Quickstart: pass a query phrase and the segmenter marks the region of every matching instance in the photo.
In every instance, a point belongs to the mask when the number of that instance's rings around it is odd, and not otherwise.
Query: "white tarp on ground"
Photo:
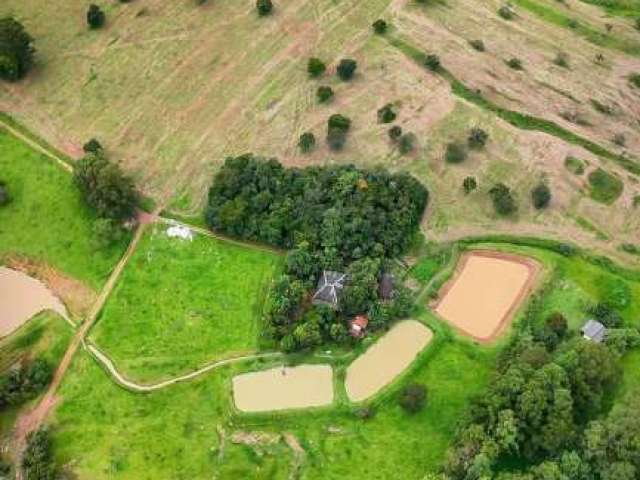
[[[188,227],[184,226],[177,225],[173,225],[168,228],[166,232],[167,235],[172,238],[180,238],[180,239],[192,241],[194,236],[192,231]]]

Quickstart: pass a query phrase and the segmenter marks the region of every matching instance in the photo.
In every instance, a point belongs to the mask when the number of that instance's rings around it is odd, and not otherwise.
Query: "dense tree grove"
[[[120,221],[127,220],[133,217],[138,199],[132,180],[122,172],[119,166],[109,161],[104,155],[101,150],[96,153],[89,153],[76,164],[74,171],[74,181],[79,188],[87,204],[94,209],[99,217]]]
[[[285,169],[276,159],[264,159],[248,154],[227,159],[215,178],[209,193],[206,221],[211,228],[233,236],[288,249],[285,272],[272,289],[267,308],[265,326],[266,336],[276,340],[286,351],[320,344],[326,341],[343,341],[347,335],[346,320],[357,314],[368,313],[371,327],[382,327],[391,320],[407,314],[412,304],[410,295],[399,285],[392,301],[383,303],[378,297],[378,282],[390,259],[405,251],[417,229],[428,200],[428,191],[409,174],[391,174],[382,169],[363,170],[350,165]],[[349,279],[341,295],[339,312],[324,306],[309,307],[310,296],[323,269],[347,273]]]
[[[605,399],[620,379],[619,359],[628,349],[640,346],[640,333],[634,329],[610,329],[606,343],[599,344],[571,335],[563,315],[556,313],[547,317],[541,325],[527,328],[520,332],[499,358],[497,372],[487,392],[473,403],[467,416],[447,457],[444,478],[452,480],[478,480],[486,478],[505,480],[592,480],[635,479],[640,472],[640,422],[637,414],[632,415],[640,406],[636,394],[628,404],[618,406],[608,417],[598,421],[605,408]],[[526,316],[537,315],[534,300]],[[629,431],[625,431],[624,415],[629,415],[627,420]],[[503,468],[506,464],[516,466],[516,470]]]
[[[32,65],[35,51],[33,44],[33,39],[26,31],[21,23],[11,17],[0,18],[0,79],[11,81],[15,81],[24,77]]]
[[[6,408],[24,403],[32,398],[42,391],[50,383],[53,373],[52,368],[45,360],[37,359],[32,362],[22,365],[18,368],[12,370],[0,377],[0,411]]]

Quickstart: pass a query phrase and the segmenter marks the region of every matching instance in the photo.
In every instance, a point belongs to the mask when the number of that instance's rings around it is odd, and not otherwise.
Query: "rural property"
[[[640,2],[631,0],[1,0],[0,5],[0,479],[33,480],[640,480],[640,131]]]

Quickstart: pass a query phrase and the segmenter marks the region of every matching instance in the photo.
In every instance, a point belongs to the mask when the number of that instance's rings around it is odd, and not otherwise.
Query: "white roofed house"
[[[593,320],[588,320],[582,328],[581,330],[584,338],[591,341],[598,343],[603,342],[606,338],[607,329],[603,324],[597,321]]]

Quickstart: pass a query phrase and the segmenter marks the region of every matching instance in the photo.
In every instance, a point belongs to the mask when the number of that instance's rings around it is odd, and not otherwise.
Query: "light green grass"
[[[265,296],[275,271],[279,268],[281,257],[272,253],[213,239],[202,235],[196,235],[192,241],[169,238],[165,233],[166,226],[158,226],[144,236],[105,308],[91,336],[103,351],[113,358],[117,366],[129,376],[146,381],[169,377],[197,368],[208,361],[254,351],[258,348],[259,321]]]
[[[624,190],[624,183],[616,176],[600,168],[598,168],[590,173],[588,176],[588,180],[591,188],[590,193],[591,198],[599,202],[610,205],[618,199]]]
[[[292,432],[307,452],[298,479],[421,479],[426,472],[437,469],[451,440],[457,423],[472,396],[479,393],[486,387],[495,357],[495,349],[479,348],[443,335],[440,342],[432,345],[405,377],[375,404],[375,415],[367,420],[358,419],[351,408],[343,405],[327,410],[270,415],[242,416],[233,413],[230,382],[233,374],[267,366],[257,363],[221,369],[192,381],[146,395],[130,393],[114,385],[96,363],[83,352],[77,357],[61,391],[64,401],[55,414],[54,429],[56,452],[59,462],[72,465],[79,479],[197,479],[214,477],[219,480],[252,479],[292,479],[292,452],[282,443],[266,449],[235,445],[227,438],[222,451],[217,428],[222,428],[228,435],[237,431]],[[430,392],[427,407],[418,415],[408,415],[397,406],[396,397],[399,386],[410,381],[423,382]]]
[[[73,184],[71,175],[43,155],[34,151],[17,139],[0,129],[0,179],[6,182],[12,201],[8,206],[0,207],[0,262],[9,255],[21,255],[49,265],[69,276],[87,283],[92,289],[99,289],[124,249],[124,242],[107,249],[96,249],[92,237],[92,228],[94,217],[84,205],[79,193]]]

